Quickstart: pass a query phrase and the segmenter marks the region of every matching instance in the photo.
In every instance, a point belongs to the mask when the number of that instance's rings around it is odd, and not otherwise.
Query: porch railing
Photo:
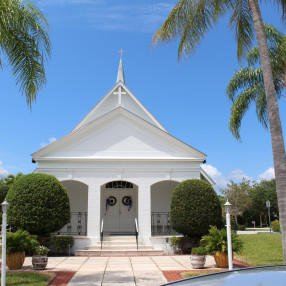
[[[168,212],[152,212],[151,215],[151,229],[152,235],[172,235],[179,234],[171,228],[170,219],[170,213]]]
[[[54,233],[56,235],[75,235],[86,236],[87,234],[87,212],[71,212],[71,221],[60,230]]]

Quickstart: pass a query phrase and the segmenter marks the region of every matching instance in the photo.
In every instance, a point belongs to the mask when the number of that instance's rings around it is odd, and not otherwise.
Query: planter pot
[[[25,252],[17,252],[15,253],[7,254],[6,257],[6,265],[8,266],[9,270],[12,270],[21,269],[23,265],[25,258]]]
[[[193,254],[191,256],[191,263],[194,269],[199,269],[204,268],[205,263],[206,259],[205,255],[201,255]]]
[[[228,268],[228,254],[223,252],[219,252],[215,254],[214,257],[216,263],[218,268]]]
[[[32,264],[34,269],[37,270],[44,270],[46,268],[48,261],[48,257],[46,256],[36,255],[32,257]]]

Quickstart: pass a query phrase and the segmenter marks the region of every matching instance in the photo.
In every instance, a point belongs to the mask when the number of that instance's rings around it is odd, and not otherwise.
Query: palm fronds
[[[11,0],[0,0],[0,45],[1,49],[4,53],[11,68],[13,75],[16,79],[16,83],[20,88],[20,90],[26,97],[27,104],[31,107],[32,102],[36,100],[37,94],[46,82],[44,64],[50,56],[51,48],[48,32],[48,23],[41,11],[37,9],[33,3],[29,1]]]

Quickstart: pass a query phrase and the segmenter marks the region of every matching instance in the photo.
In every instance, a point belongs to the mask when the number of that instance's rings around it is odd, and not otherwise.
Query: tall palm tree
[[[258,47],[255,47],[248,52],[247,57],[248,67],[242,67],[237,71],[235,71],[231,80],[229,81],[227,89],[227,94],[232,103],[229,127],[233,135],[238,139],[240,139],[240,130],[242,119],[244,115],[252,103],[255,103],[256,107],[256,112],[258,119],[262,125],[266,128],[268,127],[267,103],[264,83],[263,78],[263,73],[260,64],[260,56]],[[276,28],[270,24],[265,24],[265,28],[270,55],[271,64],[273,73],[274,82],[277,98],[280,98],[283,93],[285,94],[286,82],[286,36]]]
[[[35,101],[38,92],[46,82],[44,63],[50,56],[50,51],[51,47],[48,32],[48,25],[47,20],[39,9],[30,1],[14,0],[0,0],[0,65],[2,68],[3,56],[5,55],[8,63],[11,68],[12,73],[16,80],[16,84],[19,85],[20,90],[26,97],[27,104],[31,107],[32,102]]]
[[[286,265],[286,160],[284,143],[280,118],[275,89],[266,35],[260,10],[258,0],[180,0],[173,9],[168,17],[160,28],[153,37],[153,44],[161,42],[168,42],[180,38],[178,54],[179,58],[184,54],[193,54],[206,33],[217,23],[217,21],[228,13],[230,14],[229,27],[234,30],[237,44],[237,55],[239,60],[250,50],[255,34],[258,44],[265,88],[272,145],[277,192],[279,207],[282,236],[284,262]],[[274,2],[281,7],[284,19],[286,8],[286,0],[278,0]]]

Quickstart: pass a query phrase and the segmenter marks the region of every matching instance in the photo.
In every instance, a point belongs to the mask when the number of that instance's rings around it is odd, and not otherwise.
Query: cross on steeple
[[[123,51],[121,47],[121,50],[117,52],[121,54],[121,59],[124,52],[125,54],[126,52],[127,51]]]

